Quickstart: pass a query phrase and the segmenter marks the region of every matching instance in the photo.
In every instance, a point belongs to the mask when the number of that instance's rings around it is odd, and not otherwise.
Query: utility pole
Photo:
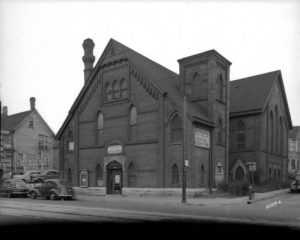
[[[186,151],[185,142],[186,128],[185,124],[186,114],[186,97],[184,94],[183,105],[183,155],[182,166],[183,170],[182,179],[182,203],[186,203],[186,168],[185,163]]]

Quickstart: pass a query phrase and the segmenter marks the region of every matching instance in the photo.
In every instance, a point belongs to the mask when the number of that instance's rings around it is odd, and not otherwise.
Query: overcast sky
[[[231,71],[231,80],[281,69],[293,125],[300,125],[300,1],[239,1],[145,1],[141,3],[134,1],[47,1],[43,2],[33,1],[24,1],[0,0],[0,77],[2,106],[8,106],[8,115],[30,110],[29,98],[35,96],[37,109],[55,133],[59,130],[84,83],[83,66],[82,58],[83,54],[82,43],[85,38],[92,38],[95,44],[94,52],[96,63],[109,40],[113,38],[118,41],[177,73],[179,69],[177,59],[212,49],[216,50],[232,62]]]

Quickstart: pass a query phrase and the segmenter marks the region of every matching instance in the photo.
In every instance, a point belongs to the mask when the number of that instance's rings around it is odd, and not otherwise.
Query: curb
[[[276,197],[282,195],[286,193],[288,193],[288,189],[284,189],[282,190],[278,190],[281,192],[278,192],[272,195],[263,197],[256,199],[251,200],[247,200],[247,203],[250,204],[255,202],[264,200]]]

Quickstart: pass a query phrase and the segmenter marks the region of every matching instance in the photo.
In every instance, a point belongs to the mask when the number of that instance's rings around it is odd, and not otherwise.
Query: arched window
[[[244,174],[244,169],[240,166],[238,166],[235,171],[235,180],[238,181],[242,181],[244,180],[245,172]]]
[[[171,126],[171,143],[182,143],[183,139],[183,125],[180,117],[177,113],[176,115],[174,115],[171,121],[170,128]]]
[[[223,144],[223,122],[221,118],[219,119],[218,128],[218,142],[219,144]]]
[[[121,85],[120,83],[121,89],[121,98],[126,98],[127,96],[127,82],[123,77],[121,80]]]
[[[200,97],[201,87],[201,81],[200,77],[198,73],[195,73],[193,76],[193,96],[196,97]]]
[[[98,144],[103,144],[103,136],[104,122],[104,118],[102,113],[100,111],[97,116],[97,140]]]
[[[278,142],[279,138],[278,133],[279,126],[278,125],[279,118],[278,117],[278,109],[276,105],[275,110],[275,132],[274,143],[275,141],[274,145],[275,145],[274,149],[274,153],[277,153],[278,155],[279,151],[278,146]]]
[[[276,169],[274,167],[273,172],[273,180],[276,181]]]
[[[136,187],[136,169],[134,164],[132,163],[130,163],[128,169],[128,187]]]
[[[120,87],[117,81],[118,80],[114,80],[112,87],[113,89],[113,99],[119,99],[120,97]]]
[[[67,135],[66,142],[67,151],[71,152],[74,151],[74,139],[73,135],[71,131],[69,131]]]
[[[272,152],[274,151],[273,145],[274,139],[274,122],[273,113],[271,110],[270,117],[270,127],[269,132],[270,130],[269,146],[269,151]]]
[[[271,183],[272,173],[272,169],[270,167],[269,169],[269,183]]]
[[[107,101],[111,101],[112,99],[112,88],[109,82],[107,82],[105,86],[105,98]]]
[[[278,181],[280,181],[281,173],[280,169],[278,169]]]
[[[245,133],[245,123],[244,125],[243,121],[239,121],[237,128],[237,148],[241,150],[241,149],[245,149],[245,138],[246,140]]]
[[[201,99],[207,99],[208,97],[208,80],[204,78],[202,79],[201,80],[200,94],[199,95]]]
[[[200,170],[200,185],[204,185],[204,164],[202,164]]]
[[[218,92],[219,90],[218,94],[219,98],[220,101],[224,101],[224,82],[222,74],[219,75],[218,84],[218,88],[219,86]]]
[[[96,186],[101,186],[102,184],[101,185],[102,177],[102,169],[100,164],[97,164],[96,167],[95,172],[97,173],[95,174],[96,180]]]
[[[67,172],[67,178],[68,182],[72,184],[72,171],[70,167]]]
[[[178,168],[176,164],[173,164],[172,169],[172,180],[171,178],[172,185],[177,185],[175,186],[179,185],[179,172]]]
[[[282,118],[280,115],[279,122],[279,140],[278,138],[279,144],[279,151],[280,155],[283,155],[283,143],[284,145],[283,137],[284,139],[283,134],[283,130],[284,132]]]
[[[135,106],[132,106],[130,110],[129,129],[129,137],[131,142],[132,142],[136,141],[137,131],[137,111]]]

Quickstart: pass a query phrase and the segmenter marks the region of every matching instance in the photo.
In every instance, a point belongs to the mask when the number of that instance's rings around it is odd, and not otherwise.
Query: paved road
[[[175,221],[180,222],[188,221],[195,222],[210,221],[220,223],[241,223],[277,226],[283,226],[300,230],[300,194],[287,194],[274,198],[256,202],[252,204],[243,203],[223,204],[204,204],[184,205],[179,203],[152,202],[146,199],[140,198],[140,200],[132,202],[125,198],[120,196],[99,197],[99,201],[89,201],[83,200],[65,201],[35,200],[23,198],[14,198],[10,199],[4,198],[0,198],[0,225],[19,224],[25,221],[29,223],[55,221],[85,223],[130,223]]]

